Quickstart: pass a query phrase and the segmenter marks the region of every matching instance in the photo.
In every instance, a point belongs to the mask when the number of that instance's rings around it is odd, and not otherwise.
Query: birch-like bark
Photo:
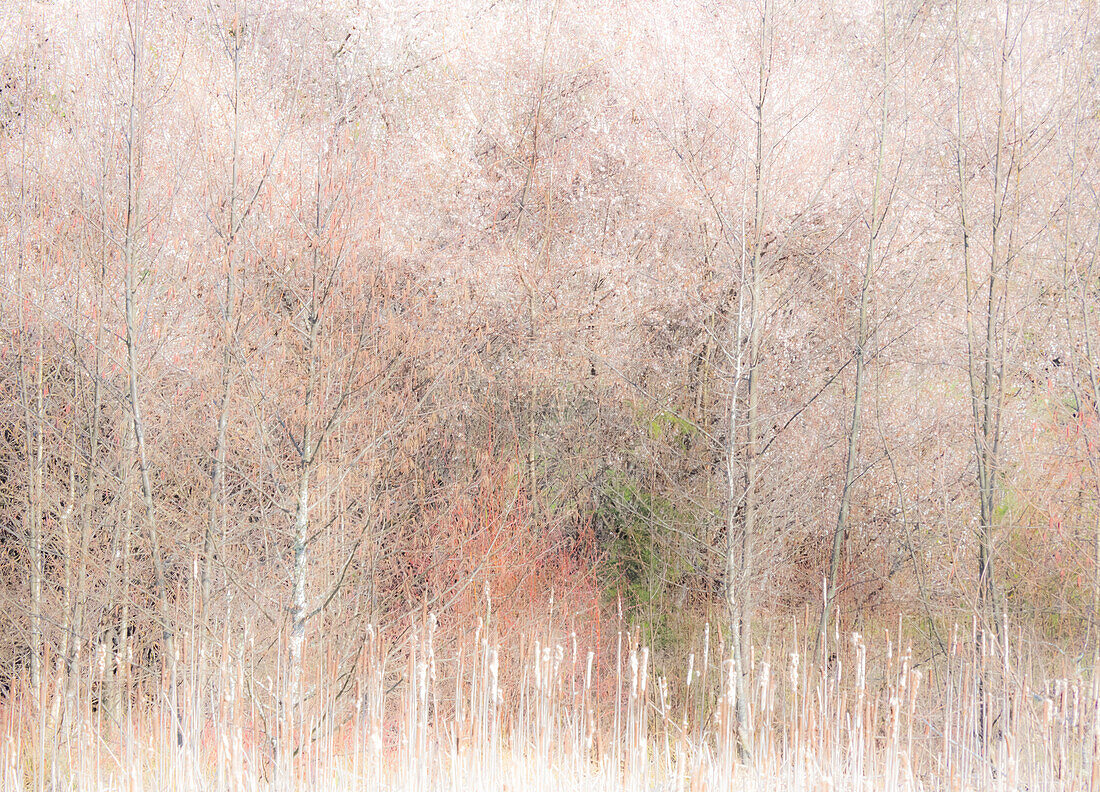
[[[309,488],[312,467],[317,451],[314,445],[312,429],[317,372],[317,345],[320,326],[320,313],[329,293],[327,285],[319,295],[317,277],[320,262],[319,241],[312,246],[312,260],[314,276],[307,316],[306,340],[307,376],[303,405],[303,428],[298,450],[299,474],[297,484],[297,497],[294,521],[291,625],[289,657],[291,713],[301,701],[301,673],[306,624],[309,617],[306,589],[307,566],[308,562]],[[319,160],[317,167],[314,230],[319,238],[321,229],[321,164]]]
[[[289,685],[292,705],[297,706],[301,696],[301,668],[307,616],[306,581],[308,554],[309,492],[310,472],[309,453],[311,435],[308,419],[303,431],[299,467],[292,553],[293,560],[291,630],[289,651],[290,681]],[[314,372],[312,356],[309,367],[310,384],[307,388],[306,411],[308,417],[312,407],[312,380]],[[311,347],[315,337],[315,332],[310,332]]]
[[[744,620],[747,611],[744,606],[749,594],[743,578],[745,544],[743,531],[739,537],[737,521],[737,504],[743,493],[741,489],[742,479],[739,468],[739,393],[744,373],[744,345],[742,341],[746,319],[747,250],[742,249],[740,283],[736,326],[730,340],[734,359],[734,376],[730,386],[726,456],[727,511],[726,518],[727,543],[726,552],[727,604],[732,650],[736,667],[737,699],[736,712],[739,730],[744,733],[745,720],[744,709],[745,682],[744,653],[742,649],[742,634],[748,630]]]
[[[761,16],[759,36],[760,54],[756,95],[753,100],[755,115],[755,141],[753,185],[753,238],[749,271],[745,272],[746,251],[742,251],[742,269],[737,326],[735,376],[730,398],[729,445],[727,449],[727,520],[726,595],[736,687],[735,717],[737,722],[739,756],[744,761],[751,755],[751,736],[747,724],[747,680],[751,643],[751,630],[754,606],[752,584],[758,498],[758,460],[760,448],[759,388],[762,330],[764,221],[766,205],[765,186],[765,111],[768,94],[772,35],[769,3],[765,3]],[[745,375],[745,426],[743,491],[736,492],[737,401],[740,382]],[[744,292],[748,289],[748,325],[747,366],[743,372],[741,341],[745,311]],[[738,499],[742,504],[741,533],[736,532],[735,518]]]

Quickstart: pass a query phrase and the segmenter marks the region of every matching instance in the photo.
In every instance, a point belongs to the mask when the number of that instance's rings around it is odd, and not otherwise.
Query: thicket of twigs
[[[6,788],[286,788],[296,777],[310,787],[526,785],[1095,788],[1096,661],[1100,640],[1100,268],[1100,27],[1092,0],[872,0],[397,2],[354,0],[46,0],[0,4],[0,712]]]

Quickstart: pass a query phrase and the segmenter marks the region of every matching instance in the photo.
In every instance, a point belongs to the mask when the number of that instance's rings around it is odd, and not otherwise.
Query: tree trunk
[[[96,324],[94,340],[94,357],[92,365],[92,398],[85,486],[80,509],[80,527],[76,574],[76,595],[73,601],[71,618],[73,639],[70,643],[66,666],[68,670],[66,681],[66,699],[72,703],[78,699],[78,669],[87,613],[88,569],[88,560],[96,498],[99,491],[99,425],[102,418],[101,357],[103,329],[103,305],[107,251],[104,225],[100,230],[100,257],[96,287]],[[100,219],[105,225],[105,217]]]
[[[741,340],[744,297],[739,297],[738,322],[736,344],[736,376],[731,391],[729,448],[727,454],[728,513],[727,518],[727,603],[736,689],[735,717],[737,722],[739,756],[744,762],[751,754],[751,737],[747,721],[747,682],[753,612],[753,573],[758,495],[758,459],[760,444],[759,409],[759,388],[762,324],[763,259],[765,206],[764,173],[765,144],[764,140],[765,110],[770,72],[771,22],[769,15],[770,5],[765,3],[760,21],[760,56],[757,91],[754,103],[756,113],[755,130],[753,237],[750,269],[747,280],[742,265],[741,292],[748,288],[749,316],[745,405],[744,473],[742,498],[743,512],[742,529],[738,537],[734,528],[736,506],[734,449],[738,432],[736,403],[741,377]]]
[[[956,0],[955,18],[956,34],[956,108],[957,118],[956,157],[958,171],[960,216],[963,241],[963,259],[965,279],[967,355],[979,497],[979,527],[977,535],[976,610],[978,629],[975,636],[975,650],[981,670],[977,679],[977,707],[976,740],[982,756],[988,752],[991,723],[989,690],[984,656],[988,647],[987,635],[999,639],[1001,630],[993,566],[994,530],[997,508],[996,497],[1000,450],[1000,417],[1004,396],[1003,376],[993,368],[998,339],[998,317],[1007,307],[1007,279],[1002,271],[1007,260],[1002,241],[1004,202],[1002,172],[1005,144],[1006,99],[1005,94],[1006,68],[1009,52],[1010,3],[1006,2],[998,81],[998,105],[996,139],[992,166],[993,180],[991,235],[986,287],[984,342],[979,346],[973,314],[975,295],[970,249],[971,232],[966,205],[966,173],[962,145],[963,138],[961,41],[958,4]],[[1005,343],[1001,332],[1001,371],[1004,367]]]
[[[74,628],[74,614],[77,606],[75,586],[73,578],[73,553],[70,523],[75,510],[76,496],[77,437],[76,408],[78,402],[80,367],[77,346],[74,340],[73,373],[71,400],[73,412],[69,442],[70,454],[67,497],[59,518],[62,533],[63,551],[63,569],[61,645],[56,662],[56,678],[64,682],[55,693],[51,718],[52,729],[58,729],[72,711],[69,682],[77,673],[71,664],[74,648],[79,641]],[[74,300],[74,315],[79,315],[80,309],[78,300]]]
[[[135,4],[132,19],[132,68],[127,128],[127,200],[123,246],[124,268],[124,306],[126,358],[129,401],[140,479],[142,501],[144,508],[157,594],[164,660],[168,664],[170,689],[168,693],[173,723],[177,723],[176,689],[177,677],[177,662],[162,552],[149,471],[144,424],[139,395],[138,350],[134,303],[135,284],[134,275],[139,254],[137,236],[140,229],[140,189],[142,146],[141,74],[143,67],[145,10],[139,0]]]
[[[16,275],[16,306],[19,341],[18,348],[18,382],[20,405],[23,416],[23,451],[27,466],[24,484],[24,508],[23,513],[25,549],[27,556],[27,592],[30,603],[29,656],[29,673],[33,702],[41,710],[43,633],[42,627],[41,534],[41,504],[38,489],[40,481],[41,431],[41,327],[39,331],[39,346],[35,368],[36,397],[33,409],[27,371],[28,337],[25,304],[26,285],[25,281],[28,265],[26,225],[27,217],[27,175],[28,113],[22,115],[22,129],[19,186],[18,249],[18,269]]]
[[[307,381],[304,402],[304,414],[302,435],[299,451],[299,475],[297,485],[297,498],[294,523],[291,624],[289,655],[289,694],[291,698],[289,711],[292,715],[301,702],[301,672],[306,623],[309,618],[306,592],[308,552],[309,502],[309,485],[312,465],[317,451],[313,447],[312,428],[313,406],[317,372],[317,341],[320,322],[317,314],[318,306],[313,298],[309,308],[306,353],[308,357]],[[316,268],[318,253],[314,247],[314,264]],[[320,202],[320,192],[318,188],[318,205]]]
[[[856,346],[854,350],[855,374],[852,413],[849,429],[844,482],[832,544],[823,608],[815,646],[825,639],[835,605],[841,559],[846,546],[849,527],[848,522],[852,491],[857,475],[863,392],[865,379],[866,347],[869,340],[869,304],[873,280],[877,242],[887,208],[880,210],[886,138],[888,129],[889,71],[889,49],[885,6],[883,6],[883,85],[880,110],[880,135],[873,182],[870,211],[869,234],[861,292]]]
[[[222,346],[220,379],[221,387],[218,406],[216,439],[212,465],[206,529],[203,545],[198,626],[199,632],[199,668],[196,689],[195,716],[197,728],[201,728],[205,708],[203,700],[207,678],[208,654],[207,640],[208,636],[213,584],[213,567],[217,552],[217,540],[225,463],[229,406],[232,389],[232,345],[234,313],[236,248],[235,239],[238,228],[237,206],[239,151],[238,121],[239,83],[239,65],[241,30],[239,16],[233,18],[232,43],[232,64],[233,72],[231,164],[228,226],[225,238],[226,271],[224,305],[221,318],[220,338]]]
[[[973,270],[970,258],[970,230],[966,203],[964,158],[962,152],[961,35],[958,29],[959,11],[956,3],[956,31],[957,123],[956,156],[958,171],[965,279],[968,368],[974,428],[974,443],[977,466],[980,524],[977,539],[977,607],[984,626],[998,635],[1000,626],[996,601],[993,565],[994,523],[996,515],[996,484],[998,475],[1000,402],[1003,397],[1003,381],[994,368],[998,317],[1003,307],[1003,295],[999,295],[1004,257],[1002,253],[1003,189],[1001,170],[1004,150],[1006,103],[1005,96],[1006,62],[1008,57],[1009,21],[1007,4],[998,83],[998,115],[993,167],[993,203],[990,252],[986,293],[984,342],[980,349],[974,327],[973,306],[974,299]],[[980,378],[977,370],[980,363],[982,370]]]

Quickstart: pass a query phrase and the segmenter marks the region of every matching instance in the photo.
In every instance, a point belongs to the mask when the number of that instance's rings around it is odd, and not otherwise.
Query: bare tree
[[[1013,174],[1020,166],[1020,159],[1010,147],[1006,125],[1010,123],[1007,88],[1007,70],[1013,44],[1011,3],[1005,3],[998,73],[994,145],[990,169],[992,173],[990,226],[987,266],[981,280],[976,283],[972,254],[974,231],[972,227],[967,174],[969,166],[963,144],[964,139],[962,41],[959,25],[960,8],[956,2],[955,16],[956,102],[957,120],[955,157],[958,177],[958,205],[965,279],[967,359],[979,496],[980,520],[977,542],[978,607],[987,629],[999,632],[1000,622],[993,566],[995,525],[1000,470],[1002,418],[1005,393],[1004,362],[1007,335],[1004,329],[1008,295],[1008,262],[1011,256],[1012,239],[1005,212],[1007,192],[1013,184]],[[984,332],[980,337],[974,324],[976,305],[984,322]]]
[[[735,347],[735,375],[730,397],[727,464],[727,522],[726,595],[730,624],[730,638],[737,674],[737,692],[736,717],[743,751],[752,751],[748,742],[746,684],[753,615],[753,568],[756,539],[757,504],[759,495],[758,458],[761,452],[760,409],[761,348],[764,316],[763,297],[764,273],[765,176],[767,149],[765,139],[766,109],[771,71],[773,24],[766,1],[760,16],[759,39],[759,61],[755,94],[752,100],[755,148],[753,160],[752,199],[753,210],[752,237],[747,260],[743,248]],[[748,340],[745,352],[744,441],[738,455],[739,433],[737,402],[742,375],[741,334],[747,323]],[[738,488],[734,471],[739,467],[737,456],[743,458],[743,485]],[[736,518],[738,502],[743,514],[739,528]]]
[[[1094,501],[1092,509],[1092,586],[1091,609],[1088,615],[1090,638],[1094,641],[1100,640],[1100,484],[1100,457],[1095,429],[1100,407],[1100,385],[1097,381],[1092,322],[1093,310],[1090,306],[1090,291],[1087,285],[1094,277],[1098,241],[1094,236],[1092,253],[1087,253],[1087,245],[1079,239],[1078,216],[1082,214],[1078,199],[1086,181],[1080,167],[1084,101],[1086,57],[1084,45],[1071,51],[1077,63],[1073,64],[1073,95],[1072,126],[1069,135],[1068,166],[1060,244],[1063,297],[1069,351],[1075,361],[1070,370],[1073,398],[1080,428],[1079,437],[1091,477]],[[1082,29],[1089,31],[1091,20],[1090,15],[1086,15]]]
[[[868,238],[859,303],[856,341],[853,353],[855,365],[851,420],[849,426],[844,479],[833,538],[826,582],[826,590],[815,645],[828,630],[837,595],[840,565],[847,540],[851,496],[858,474],[860,436],[861,432],[867,346],[871,340],[870,301],[874,284],[873,273],[878,263],[878,244],[884,221],[890,207],[890,192],[884,182],[885,157],[890,115],[890,47],[886,3],[881,7],[882,85],[879,105],[878,144],[872,180],[872,192],[867,220]]]
[[[126,128],[124,141],[126,198],[122,246],[127,389],[130,419],[135,445],[139,477],[159,612],[163,656],[169,670],[172,717],[176,720],[177,657],[175,647],[175,627],[172,620],[146,442],[145,423],[142,413],[138,346],[139,330],[135,307],[135,295],[138,267],[152,265],[141,237],[144,223],[142,212],[142,154],[146,120],[145,72],[147,7],[143,0],[134,0],[133,6],[127,5],[130,54]]]

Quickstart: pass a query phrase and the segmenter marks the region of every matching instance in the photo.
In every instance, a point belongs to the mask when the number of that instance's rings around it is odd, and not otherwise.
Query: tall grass
[[[918,667],[913,651],[893,637],[832,636],[813,658],[805,634],[756,648],[747,671],[746,732],[737,734],[735,669],[709,631],[674,679],[655,672],[652,653],[620,631],[600,655],[567,634],[537,636],[504,650],[481,627],[442,650],[433,616],[388,637],[370,628],[359,652],[339,660],[321,642],[299,698],[256,670],[249,638],[226,641],[203,675],[203,658],[185,654],[174,706],[163,680],[138,682],[129,657],[92,656],[67,701],[58,675],[44,684],[41,707],[28,689],[13,689],[0,710],[0,786],[4,790],[246,791],[251,790],[710,790],[727,789],[1100,790],[1100,692],[1091,668],[1047,667],[1020,634],[1005,638],[957,627],[944,648]]]

